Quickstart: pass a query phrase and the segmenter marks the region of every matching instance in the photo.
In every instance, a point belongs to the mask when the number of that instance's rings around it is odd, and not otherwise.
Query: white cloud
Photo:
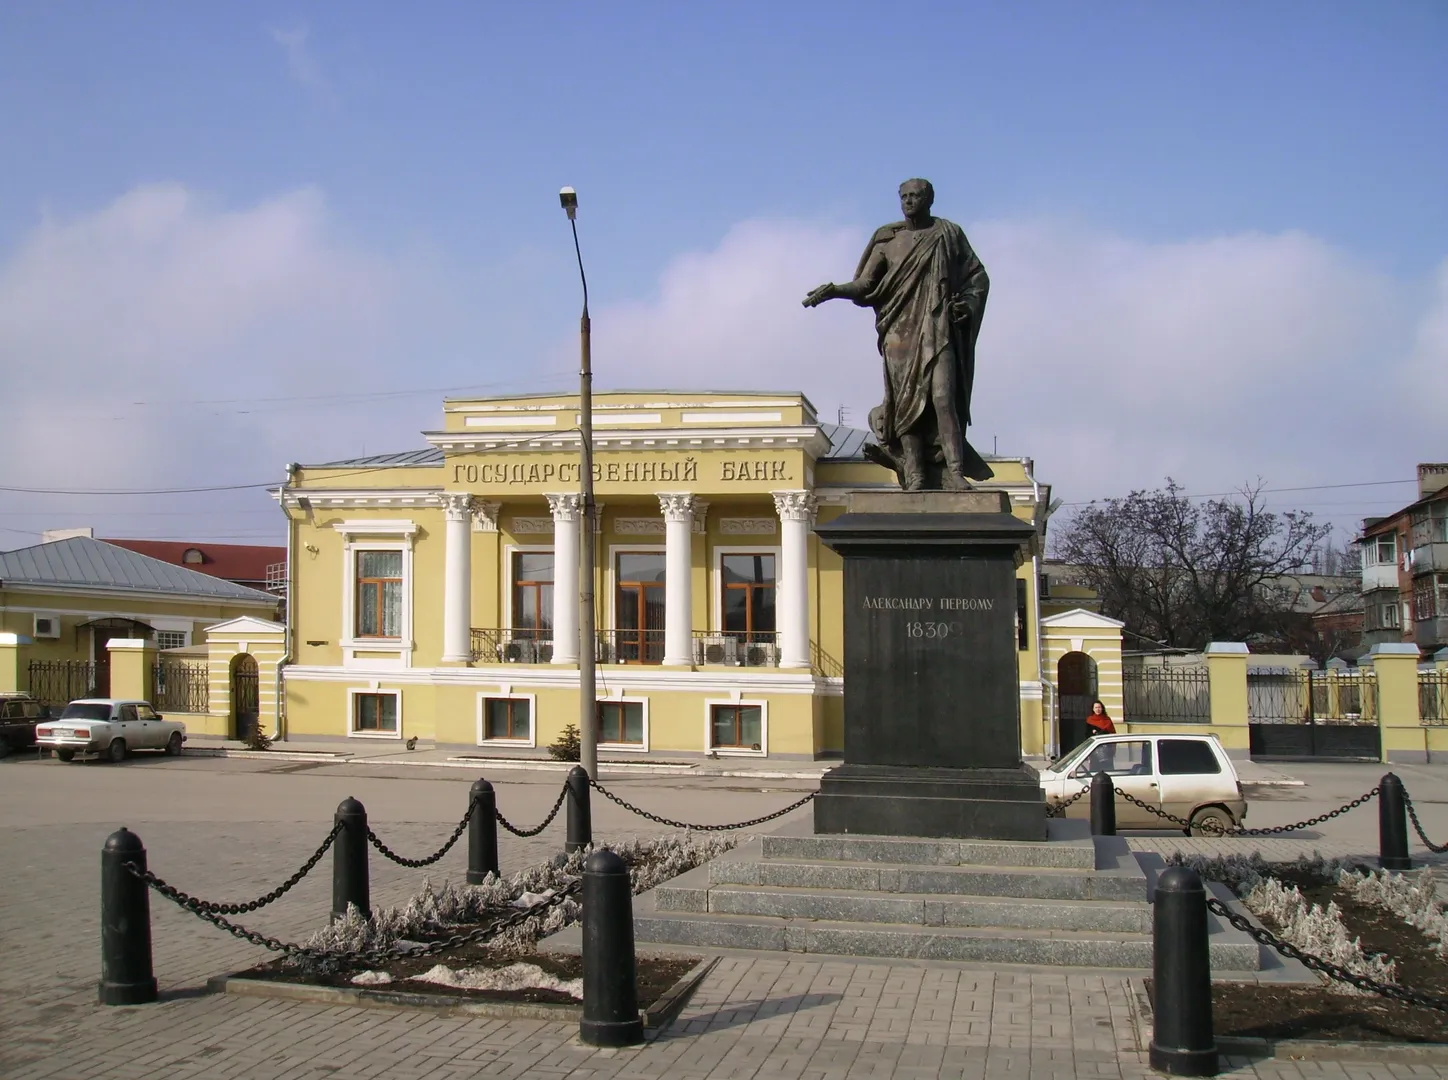
[[[288,29],[268,27],[269,35],[282,51],[285,57],[289,71],[299,84],[315,92],[330,93],[332,88],[311,45],[309,28],[305,23]]]
[[[1246,234],[1167,244],[1146,243],[1050,222],[993,222],[966,227],[993,280],[979,348],[972,441],[987,453],[998,435],[1000,452],[1035,457],[1039,476],[1067,501],[1113,495],[1172,475],[1196,491],[1230,490],[1261,476],[1273,486],[1409,478],[1416,460],[1442,459],[1448,361],[1448,261],[1431,296],[1417,283],[1400,281],[1311,236]],[[602,311],[595,320],[595,353],[599,384],[805,390],[828,420],[843,402],[859,427],[881,392],[871,313],[840,301],[807,311],[799,303],[809,287],[851,274],[868,232],[787,222],[749,222],[733,228],[714,251],[680,256],[665,270],[657,298]],[[1356,492],[1322,505],[1321,516],[1348,521],[1368,507],[1341,508],[1356,498],[1405,503],[1412,488]]]

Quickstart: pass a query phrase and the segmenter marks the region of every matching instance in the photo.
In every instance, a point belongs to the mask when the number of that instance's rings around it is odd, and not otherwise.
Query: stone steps
[[[1092,931],[1145,934],[1151,933],[1151,909],[1142,904],[1046,899],[1021,900],[932,894],[843,892],[821,889],[742,885],[717,885],[702,895],[696,889],[662,886],[653,892],[657,911],[776,916],[782,918],[929,926]]]

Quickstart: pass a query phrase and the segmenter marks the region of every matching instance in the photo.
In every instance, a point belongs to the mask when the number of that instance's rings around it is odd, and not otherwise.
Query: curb
[[[402,1008],[426,1008],[440,1015],[469,1015],[503,1019],[534,1019],[553,1022],[582,1020],[583,1004],[492,1001],[417,991],[408,991],[362,987],[335,987],[224,975],[207,979],[207,989],[216,993],[268,998],[334,1006]],[[668,1026],[683,1008],[704,978],[719,960],[719,956],[709,956],[701,960],[641,1013],[645,1029],[657,1033]]]
[[[1260,1060],[1272,1059],[1306,1061],[1329,1061],[1350,1062],[1369,1061],[1396,1064],[1448,1065],[1448,1045],[1383,1041],[1373,1042],[1231,1036],[1216,1036],[1215,1041],[1219,1058],[1244,1057]],[[1152,1040],[1154,1011],[1143,980],[1135,979],[1130,997],[1135,1006],[1138,1045],[1146,1053]]]
[[[326,763],[344,762],[351,758],[350,754],[321,751],[298,751],[276,750],[257,751],[240,749],[187,746],[183,748],[182,756],[280,760],[289,761],[312,761]]]

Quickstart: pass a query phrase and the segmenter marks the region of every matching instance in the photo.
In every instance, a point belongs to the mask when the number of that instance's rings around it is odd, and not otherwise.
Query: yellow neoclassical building
[[[578,544],[593,543],[596,552],[598,741],[603,756],[673,758],[711,754],[810,759],[838,754],[842,747],[842,561],[816,538],[812,526],[842,513],[853,489],[895,486],[894,476],[863,457],[864,431],[821,422],[809,400],[797,393],[641,392],[600,393],[594,398],[596,523],[586,536],[580,522],[578,402],[567,394],[445,401],[443,430],[425,433],[426,449],[290,468],[287,483],[275,493],[288,518],[290,559],[283,691],[276,729],[292,738],[404,739],[538,755],[578,718]],[[1043,645],[1038,544],[1017,570],[1022,751],[1034,755],[1055,746],[1054,720],[1042,711],[1041,657],[1062,652]],[[1044,534],[1051,499],[1026,458],[993,458],[994,488],[1008,492],[1014,512]],[[1062,640],[1081,639],[1083,629],[1067,618]]]

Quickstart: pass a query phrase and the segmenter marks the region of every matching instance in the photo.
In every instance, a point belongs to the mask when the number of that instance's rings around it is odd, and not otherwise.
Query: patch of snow
[[[550,888],[539,892],[524,891],[516,900],[512,901],[512,905],[519,908],[526,908],[535,906],[546,901],[555,895],[555,890]]]
[[[464,968],[455,970],[440,964],[419,975],[409,977],[413,980],[462,989],[509,991],[536,989],[560,991],[582,1001],[582,979],[560,980],[535,964],[519,962],[500,968]]]
[[[372,970],[361,972],[353,976],[350,981],[354,984],[361,985],[378,985],[389,984],[394,980],[389,972]]]

